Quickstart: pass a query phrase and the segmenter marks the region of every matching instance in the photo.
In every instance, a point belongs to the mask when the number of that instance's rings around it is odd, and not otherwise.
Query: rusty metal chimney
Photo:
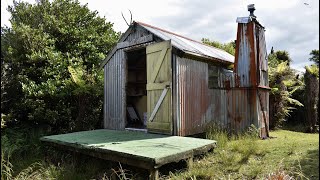
[[[254,4],[250,4],[247,6],[249,13],[250,11],[250,15],[248,16],[255,18],[257,17],[254,15],[254,13],[255,9]]]
[[[247,106],[250,110],[250,120],[254,125],[260,129],[260,137],[265,138],[269,136],[269,106],[268,102],[270,89],[268,79],[268,65],[266,44],[264,31],[264,27],[258,22],[254,13],[255,9],[254,4],[249,4],[247,7],[250,14],[248,17],[238,17],[236,21],[238,24],[236,44],[236,48],[234,68],[234,72],[237,77],[235,83],[236,87],[244,89],[249,95],[246,102],[248,102]]]

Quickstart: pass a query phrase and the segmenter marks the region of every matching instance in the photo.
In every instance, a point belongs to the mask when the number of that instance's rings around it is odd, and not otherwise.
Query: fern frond
[[[288,97],[287,96],[287,100],[290,104],[298,106],[304,106],[302,103],[295,99]]]
[[[74,67],[68,66],[68,70],[71,75],[71,77],[73,81],[74,82],[79,86],[83,86],[85,85],[85,81],[82,79],[83,73],[81,70],[73,68]]]

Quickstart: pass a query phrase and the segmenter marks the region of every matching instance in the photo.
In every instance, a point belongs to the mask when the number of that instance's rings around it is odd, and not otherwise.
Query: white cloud
[[[237,17],[248,16],[247,4],[255,4],[256,9],[255,13],[260,23],[266,27],[266,39],[268,51],[273,46],[275,50],[288,50],[293,60],[292,67],[302,70],[306,64],[312,63],[308,60],[311,49],[319,49],[319,1],[315,0],[281,0],[283,1],[273,0],[264,1],[258,0],[244,0],[240,1],[228,0],[221,1],[215,0],[203,0],[199,1],[189,0],[164,0],[160,1],[138,0],[133,1],[127,0],[97,0],[93,1],[85,0],[80,0],[81,4],[88,3],[88,7],[92,10],[97,10],[100,16],[105,16],[108,21],[114,23],[114,30],[123,32],[128,28],[121,15],[121,11],[127,19],[130,20],[128,9],[130,9],[133,15],[133,20],[140,21],[187,36],[196,40],[203,38],[208,38],[223,42],[228,42],[236,38],[236,31],[237,25],[235,21]],[[1,25],[8,24],[8,20],[11,15],[4,10],[10,1],[11,5],[13,1],[5,0],[1,2]],[[28,0],[28,2],[34,3],[34,0]]]

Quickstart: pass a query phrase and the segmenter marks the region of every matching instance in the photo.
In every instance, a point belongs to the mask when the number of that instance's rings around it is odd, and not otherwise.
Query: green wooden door
[[[172,82],[171,59],[171,52],[172,50],[170,41],[165,41],[158,43],[147,46],[146,50],[147,58],[147,103],[148,119],[147,126],[148,132],[167,134],[172,134],[172,109],[171,104],[172,100],[171,91]]]

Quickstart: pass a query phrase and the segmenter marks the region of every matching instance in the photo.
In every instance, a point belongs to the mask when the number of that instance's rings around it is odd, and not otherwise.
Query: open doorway
[[[147,95],[146,86],[147,82],[146,57],[146,48],[141,48],[141,49],[129,51],[126,51],[127,74],[126,91],[126,129],[133,130],[146,130],[147,102]]]

